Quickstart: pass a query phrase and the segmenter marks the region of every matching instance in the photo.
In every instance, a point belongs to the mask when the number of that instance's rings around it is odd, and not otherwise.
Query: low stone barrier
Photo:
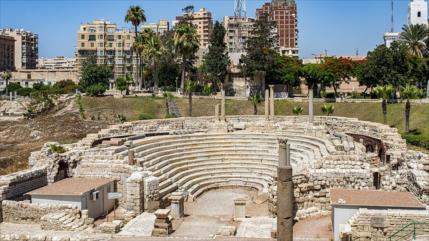
[[[14,173],[9,175],[0,176],[0,200],[10,199],[21,195],[32,190],[39,188],[43,186],[47,185],[47,173],[46,168],[42,167],[38,167],[40,168],[31,169]]]
[[[75,214],[80,216],[80,210],[76,207],[71,205],[43,204],[37,204],[26,202],[19,202],[7,200],[3,200],[1,204],[2,208],[2,212],[3,222],[22,224],[40,223],[42,217],[49,213],[53,213],[66,212]]]

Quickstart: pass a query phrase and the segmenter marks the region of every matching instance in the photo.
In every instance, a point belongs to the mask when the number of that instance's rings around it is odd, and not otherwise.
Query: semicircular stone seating
[[[225,186],[246,186],[255,188],[261,192],[267,192],[275,177],[278,160],[278,146],[277,135],[265,133],[201,133],[197,134],[156,136],[134,141],[132,146],[137,162],[159,179],[160,198],[164,200],[173,192],[180,187],[187,191],[191,200],[209,189]],[[287,135],[291,148],[291,162],[295,173],[300,173],[314,166],[317,161],[336,151],[331,142],[316,137],[301,135]],[[125,156],[128,151],[123,151],[117,154]]]

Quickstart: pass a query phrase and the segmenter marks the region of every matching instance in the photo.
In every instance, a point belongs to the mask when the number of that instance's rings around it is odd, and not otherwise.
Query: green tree
[[[410,118],[411,108],[410,99],[415,99],[419,98],[423,95],[422,90],[417,88],[416,86],[410,85],[406,85],[405,87],[401,88],[401,92],[400,93],[401,99],[407,100],[406,101],[404,115],[404,120],[405,118],[404,125],[404,129],[406,133],[410,132]]]
[[[277,55],[278,43],[278,37],[275,30],[276,28],[276,23],[270,20],[267,14],[262,14],[255,22],[254,26],[249,37],[246,42],[246,46],[245,48],[246,54],[241,56],[240,63],[240,67],[243,73],[247,76],[253,76],[256,72],[261,71],[265,72],[267,78],[266,82],[272,81],[271,80],[270,76],[272,76],[273,68]]]
[[[391,99],[395,91],[394,87],[391,85],[384,85],[380,86],[377,86],[374,90],[375,94],[380,98],[382,99],[382,105],[383,119],[383,123],[386,124],[387,124],[387,101]]]
[[[422,24],[417,24],[415,25],[407,25],[403,26],[402,31],[400,34],[400,39],[408,48],[409,52],[413,55],[421,58],[426,50],[426,40],[428,39],[429,31],[427,26]]]
[[[261,103],[263,99],[261,95],[258,93],[253,93],[255,94],[251,94],[248,99],[250,99],[248,100],[252,103],[254,110],[254,115],[257,115],[258,113],[257,105]]]
[[[123,92],[124,91],[128,89],[128,83],[126,79],[126,78],[121,76],[116,79],[116,88],[121,91],[121,95]]]
[[[180,77],[180,65],[176,61],[174,41],[174,31],[167,31],[169,32],[164,32],[161,36],[162,43],[166,50],[163,56],[162,56],[160,64],[159,79],[160,86],[171,88],[176,86],[176,82]]]
[[[109,83],[109,79],[113,77],[112,70],[111,66],[105,65],[96,65],[93,61],[89,60],[83,64],[80,81],[79,84],[81,89],[86,92],[90,95],[95,96],[99,96],[103,94],[107,90]]]
[[[217,21],[216,20],[210,40],[209,50],[207,54],[204,56],[203,63],[206,67],[207,73],[213,84],[219,86],[219,83],[223,83],[228,73],[227,69],[230,63],[224,39],[226,31],[222,24]]]
[[[192,116],[192,95],[195,90],[197,85],[196,84],[195,82],[191,80],[187,80],[186,82],[185,80],[185,85],[184,92],[188,94],[188,113],[191,118]]]
[[[307,64],[302,67],[300,72],[300,76],[305,79],[305,82],[308,87],[309,94],[310,93],[311,93],[319,95],[318,89],[318,85],[319,85],[323,86],[328,76],[327,72],[324,70],[320,64]]]
[[[134,51],[135,49],[138,65],[137,76],[138,86],[139,84],[139,89],[141,89],[143,85],[142,75],[142,71],[141,69],[143,65],[143,63],[140,58],[141,49],[138,49],[142,46],[140,45],[139,45],[138,36],[139,30],[138,32],[138,27],[147,20],[146,19],[146,18],[144,10],[139,6],[130,6],[128,10],[127,11],[125,18],[125,22],[131,22],[134,27],[135,35],[135,46],[133,46]]]
[[[277,78],[280,80],[281,84],[285,84],[287,87],[287,91],[289,92],[289,96],[293,96],[293,87],[295,87],[299,86],[301,82],[300,78],[301,68],[303,67],[302,62],[299,58],[295,57],[286,56],[282,56],[278,55],[275,60],[279,76]]]
[[[340,86],[342,82],[344,82],[348,83],[353,73],[353,63],[350,59],[344,58],[328,57],[323,60],[322,67],[327,73],[327,77],[328,85],[333,87],[335,94],[335,96],[338,96],[337,91],[337,90]]]
[[[12,77],[12,75],[10,71],[5,71],[3,72],[2,72],[0,77],[6,82],[5,91],[6,91],[6,95],[8,95],[8,88],[9,82]]]
[[[188,67],[193,65],[193,62],[195,58],[195,55],[199,48],[199,42],[196,29],[191,23],[185,22],[181,22],[176,26],[174,40],[175,51],[177,55],[181,57],[181,73],[182,71],[180,88],[184,91],[185,85],[185,80]]]
[[[158,93],[159,78],[159,74],[160,62],[162,57],[166,51],[166,49],[163,45],[160,36],[156,34],[152,31],[149,31],[148,36],[145,40],[143,53],[145,57],[149,60],[151,68],[152,68],[154,87],[154,94]]]

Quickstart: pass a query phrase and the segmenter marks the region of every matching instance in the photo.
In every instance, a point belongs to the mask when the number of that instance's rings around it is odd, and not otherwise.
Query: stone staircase
[[[49,213],[45,215],[41,218],[41,225],[42,229],[46,230],[67,231],[77,231],[88,230],[93,227],[93,219],[80,216],[80,214],[67,212],[58,212],[56,213]]]

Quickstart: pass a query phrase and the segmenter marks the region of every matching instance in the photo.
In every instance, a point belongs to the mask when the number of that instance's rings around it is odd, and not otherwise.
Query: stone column
[[[245,218],[245,214],[246,200],[241,198],[234,200],[234,219],[240,219]]]
[[[11,102],[13,99],[13,93],[11,92],[9,92],[9,98]]]
[[[155,211],[156,220],[155,218],[154,228],[152,231],[152,236],[157,237],[167,237],[173,230],[172,231],[172,226],[170,214],[170,210],[166,209],[159,209]]]
[[[215,119],[218,120],[219,120],[220,105],[221,104],[216,104],[215,107]]]
[[[269,117],[269,91],[267,88],[265,91],[265,95],[264,99],[265,103],[265,118],[268,119]]]
[[[128,153],[128,164],[131,165],[135,165],[135,151],[133,150],[129,150]]]
[[[226,120],[225,117],[225,92],[223,89],[221,92],[222,93],[221,108],[221,120],[224,121]]]
[[[274,85],[269,85],[270,91],[270,118],[273,119],[274,119]]]
[[[144,178],[144,205],[145,211],[153,212],[158,209],[160,205],[159,198],[159,181],[157,177],[153,176],[149,176]]]
[[[184,191],[176,191],[178,192],[173,192],[169,198],[169,199],[171,203],[171,214],[173,217],[174,218],[180,218],[184,217],[184,201],[186,194]]]
[[[279,163],[277,181],[277,241],[293,241],[293,196],[292,169],[289,158],[290,156],[288,153],[290,149],[286,139],[279,139]]]
[[[126,183],[126,207],[127,211],[131,211],[135,213],[137,215],[141,214],[144,210],[144,194],[143,177],[143,173],[139,172],[134,172],[131,176],[127,178]]]
[[[309,95],[308,104],[309,106],[308,107],[309,111],[308,116],[308,121],[311,123],[313,123],[314,119],[313,102],[313,97],[314,91],[313,93],[313,88],[309,88],[309,90],[308,97]]]
[[[17,91],[14,91],[14,99],[16,100],[18,96]]]

